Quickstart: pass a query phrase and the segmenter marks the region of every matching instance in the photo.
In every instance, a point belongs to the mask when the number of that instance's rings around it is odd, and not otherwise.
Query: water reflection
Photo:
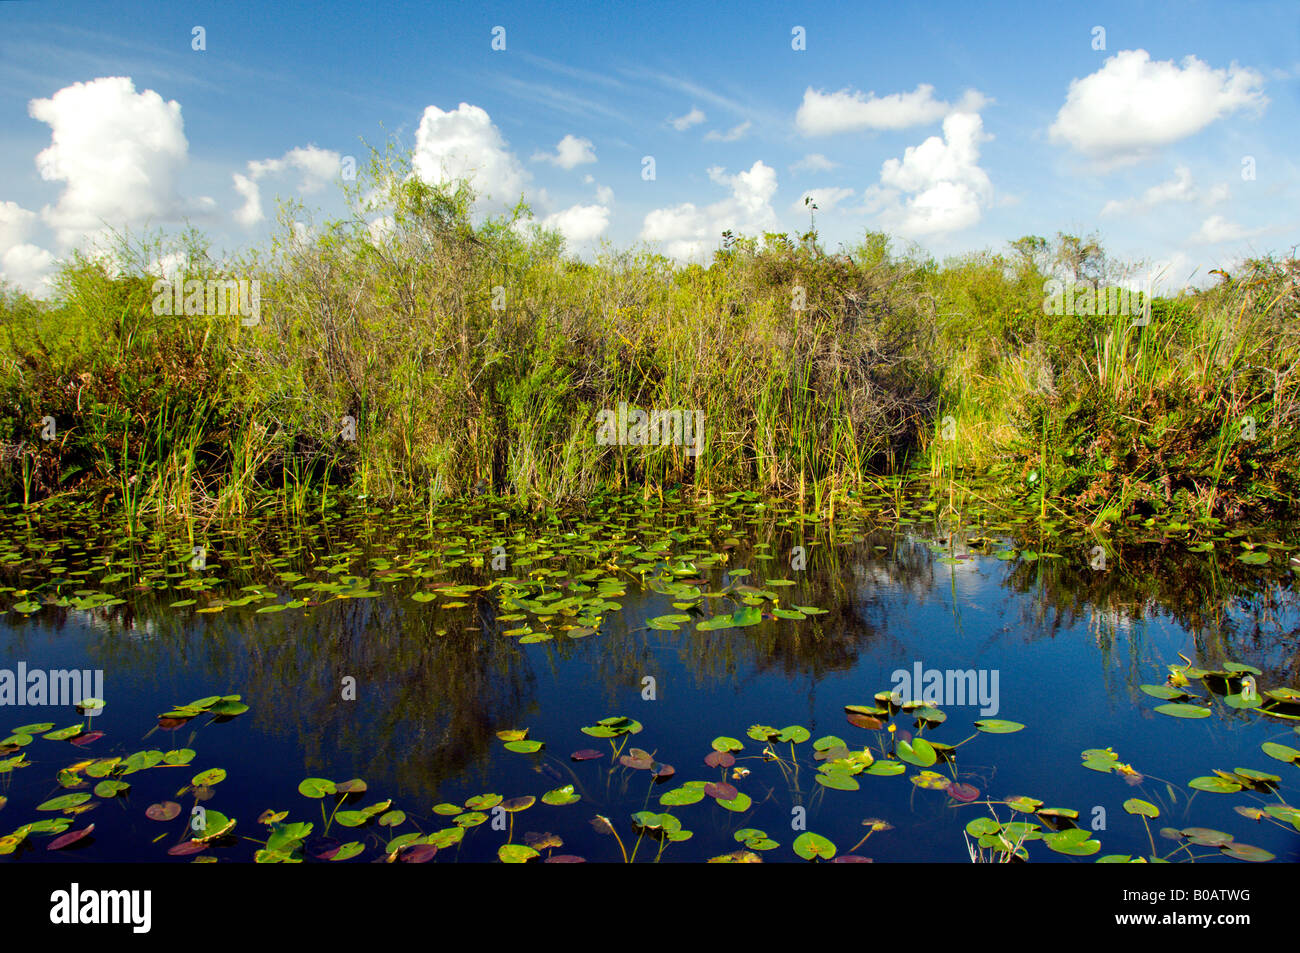
[[[576,728],[618,711],[643,720],[660,756],[678,766],[678,780],[709,777],[700,763],[714,735],[741,735],[750,724],[806,724],[813,732],[847,734],[842,708],[889,687],[889,672],[914,665],[993,668],[1003,673],[1002,713],[1035,729],[982,747],[965,768],[982,789],[1004,783],[1100,801],[1115,794],[1078,767],[1083,747],[1117,745],[1149,772],[1180,784],[1215,767],[1260,763],[1258,743],[1290,726],[1219,708],[1211,731],[1152,714],[1153,702],[1137,686],[1161,681],[1180,651],[1206,669],[1230,660],[1258,667],[1262,687],[1300,684],[1295,590],[1290,572],[1266,571],[1169,541],[1120,546],[1102,572],[1089,567],[1089,545],[1021,535],[1017,544],[1039,558],[991,556],[1011,533],[938,524],[880,525],[869,518],[806,526],[779,512],[739,516],[725,509],[661,513],[641,509],[537,522],[481,504],[457,519],[367,512],[325,523],[206,534],[215,586],[186,591],[191,535],[125,541],[109,526],[81,525],[75,543],[58,548],[67,528],[9,518],[6,548],[31,557],[5,571],[4,585],[73,599],[104,591],[123,601],[85,609],[49,604],[26,620],[10,612],[1,634],[6,658],[105,669],[110,704],[145,720],[190,697],[238,691],[253,709],[230,727],[226,768],[246,778],[228,811],[250,818],[290,797],[302,776],[361,777],[414,813],[480,790],[538,794],[562,780],[578,780],[591,801],[554,820],[571,842],[601,849],[584,825],[593,809],[623,809],[566,758],[569,751],[591,744]],[[822,607],[826,614],[708,632],[689,622],[677,632],[648,629],[645,620],[674,612],[669,565],[707,593],[745,581],[760,589],[782,579],[777,605]],[[595,571],[622,589],[593,636],[557,639],[526,645],[507,635],[501,576],[534,581],[532,593],[591,594]],[[890,811],[907,848],[879,839],[881,859],[965,859],[957,814],[938,800],[919,807],[904,780],[870,779],[893,788],[875,808]],[[817,804],[823,824],[852,828],[866,811],[840,791],[826,795],[805,776],[797,792],[754,791],[755,815],[786,825],[786,802]],[[316,604],[259,614],[272,598],[201,615],[193,610],[214,599],[235,600],[260,588]],[[519,726],[548,743],[549,761],[504,753],[496,731]],[[675,853],[693,859],[732,849],[730,843],[708,842],[702,833]],[[292,586],[328,579],[353,581],[351,598]],[[101,847],[126,858],[152,855],[137,842],[104,840]],[[510,551],[512,572],[494,572],[484,557],[496,543]],[[491,587],[416,602],[434,584]],[[978,715],[969,707],[950,710],[957,742]],[[807,565],[794,571],[789,555],[798,545]],[[655,678],[656,698],[644,698],[646,676]],[[127,746],[134,732],[117,720]]]

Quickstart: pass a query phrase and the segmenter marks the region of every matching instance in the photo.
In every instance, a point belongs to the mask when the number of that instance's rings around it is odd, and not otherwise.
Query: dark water
[[[1214,552],[1199,553],[1159,529],[1112,551],[1106,571],[1089,568],[1089,542],[1027,536],[1025,526],[976,520],[964,528],[839,515],[832,527],[738,500],[695,511],[683,504],[652,510],[627,501],[569,519],[527,521],[484,502],[453,515],[359,512],[291,530],[256,518],[231,531],[126,539],[118,526],[93,521],[5,518],[5,608],[37,593],[41,610],[0,616],[1,668],[103,669],[105,710],[91,725],[105,736],[83,747],[37,737],[21,749],[32,764],[0,775],[0,834],[57,814],[34,807],[63,793],[55,774],[74,762],[147,750],[196,749],[193,763],[124,775],[132,788],[73,817],[71,831],[94,822],[93,836],[64,851],[46,851],[51,834],[35,834],[3,863],[193,860],[166,852],[185,836],[192,775],[212,767],[228,772],[202,804],[237,820],[234,834],[204,852],[223,861],[250,861],[267,834],[257,817],[269,808],[323,831],[322,803],[298,793],[303,778],[365,779],[370,789],[344,810],[389,799],[408,816],[400,827],[330,827],[329,837],[366,845],[353,864],[382,858],[390,837],[452,827],[432,806],[490,793],[516,799],[572,784],[582,800],[561,807],[537,803],[515,815],[512,838],[548,831],[564,841],[554,853],[621,861],[619,843],[590,822],[608,816],[630,854],[638,838],[629,816],[687,782],[729,780],[753,805],[737,814],[708,798],[670,810],[693,836],[665,848],[664,862],[703,860],[739,849],[734,831],[757,827],[779,844],[763,861],[794,861],[798,822],[849,853],[874,817],[891,824],[853,852],[878,861],[970,861],[964,826],[978,816],[1012,817],[1002,799],[1016,794],[1074,810],[1103,847],[1095,857],[1066,857],[1035,841],[1025,844],[1034,862],[1088,862],[1109,854],[1151,855],[1147,828],[1121,805],[1137,796],[1160,807],[1150,835],[1160,856],[1178,848],[1159,828],[1212,827],[1291,862],[1300,858],[1300,831],[1233,810],[1299,801],[1297,767],[1265,755],[1263,741],[1300,746],[1293,721],[1232,709],[1197,680],[1189,687],[1213,713],[1196,721],[1165,716],[1139,684],[1162,684],[1181,653],[1202,669],[1238,662],[1259,668],[1259,689],[1299,685],[1296,599],[1283,548],[1262,568],[1235,559],[1246,537],[1219,538]],[[832,734],[884,761],[894,738],[846,721],[845,705],[868,705],[919,663],[923,669],[972,670],[996,681],[996,713],[974,704],[938,704],[948,719],[920,736],[960,746],[954,763],[931,769],[979,791],[973,804],[912,784],[917,765],[895,778],[859,773],[855,792],[816,784],[812,741]],[[557,627],[580,620],[556,614],[550,641],[526,645],[500,632],[538,621],[504,621],[501,587],[415,602],[410,595],[453,580],[480,586],[540,570],[547,590],[622,583],[594,634],[573,640]],[[647,630],[646,619],[674,613],[674,597],[648,588],[672,564],[706,592],[745,583],[825,614],[705,631],[696,622],[739,606],[714,598],[678,631]],[[611,743],[579,730],[616,714],[640,721],[644,730],[623,740],[676,769],[666,782],[611,761]],[[167,731],[154,726],[163,711],[205,696],[233,693],[251,709],[227,721],[200,716]],[[761,758],[765,744],[746,735],[752,725],[805,727],[811,739],[795,746],[798,771]],[[488,821],[436,856],[438,863],[494,860],[508,834]],[[1197,792],[1189,780],[1241,767],[1278,774],[1277,791]],[[74,708],[5,707],[5,731],[30,722],[81,722]],[[744,779],[703,763],[716,736],[739,738]],[[1084,769],[1081,751],[1110,747],[1140,778]],[[525,728],[546,747],[536,755],[508,751],[496,731]],[[205,615],[194,611],[258,585],[268,598]],[[147,806],[168,799],[183,805],[182,817],[164,824],[145,818]],[[1007,542],[969,543],[1007,539],[1059,558],[996,558]],[[987,716],[1024,724],[1015,734],[979,733],[972,723]],[[92,590],[124,601],[85,609],[60,604]],[[297,596],[320,604],[261,614],[257,608]],[[204,574],[222,581],[204,594],[174,587]],[[331,579],[361,597],[291,587]],[[894,713],[899,738],[918,734],[915,716]],[[1198,860],[1237,863],[1211,847],[1193,847]],[[653,860],[659,842],[645,837],[636,861]],[[491,546],[507,553],[509,569],[493,571]],[[601,759],[574,763],[571,751],[602,750]],[[188,565],[198,542],[207,548],[202,570]],[[790,566],[800,544],[807,566]],[[789,761],[791,744],[772,744]]]

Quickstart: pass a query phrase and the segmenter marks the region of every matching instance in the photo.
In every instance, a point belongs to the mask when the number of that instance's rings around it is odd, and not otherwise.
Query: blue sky
[[[606,241],[620,248],[644,242],[681,260],[707,260],[722,230],[801,232],[809,225],[802,198],[813,190],[822,238],[832,250],[878,229],[941,256],[994,247],[1025,234],[1098,233],[1113,255],[1152,262],[1176,285],[1252,253],[1286,252],[1300,240],[1300,7],[1293,3],[1094,4],[1085,12],[1034,4],[807,5],[784,3],[543,4],[243,3],[0,3],[0,276],[37,291],[60,257],[112,228],[175,228],[189,220],[221,250],[266,242],[274,228],[277,197],[299,198],[327,218],[344,210],[337,184],[343,160],[391,140],[413,153],[424,177],[471,174],[491,215],[524,194],[538,219],[563,230],[574,253],[589,257]],[[194,50],[194,27],[203,26],[205,50]],[[504,28],[504,50],[492,49],[496,27]]]

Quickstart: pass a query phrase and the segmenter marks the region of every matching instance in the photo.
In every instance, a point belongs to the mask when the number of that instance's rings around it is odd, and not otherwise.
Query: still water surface
[[[119,527],[90,520],[4,517],[4,608],[35,599],[40,610],[0,616],[0,667],[103,670],[105,710],[88,725],[105,736],[81,746],[36,736],[18,749],[31,764],[0,774],[0,834],[60,813],[35,807],[67,792],[93,793],[67,830],[95,823],[93,835],[58,852],[45,849],[56,833],[34,833],[2,862],[192,861],[166,852],[185,837],[195,803],[236,820],[234,831],[202,853],[226,861],[250,861],[268,835],[258,816],[270,809],[315,826],[297,854],[311,861],[342,841],[364,845],[351,864],[384,858],[391,839],[455,827],[450,807],[480,794],[538,798],[501,831],[492,812],[433,862],[495,861],[505,840],[551,832],[564,843],[541,851],[599,861],[654,860],[661,842],[651,833],[638,843],[637,811],[670,812],[692,836],[665,846],[662,861],[699,861],[741,849],[736,830],[760,829],[763,861],[800,861],[791,844],[806,829],[873,861],[970,862],[966,824],[980,816],[1013,819],[1003,799],[1019,795],[1073,811],[1102,847],[1093,857],[1066,856],[1033,839],[1024,845],[1033,862],[1081,862],[1117,853],[1238,863],[1218,850],[1161,836],[1160,828],[1211,828],[1291,862],[1300,858],[1300,833],[1286,823],[1234,811],[1299,801],[1300,768],[1265,754],[1263,742],[1300,746],[1292,720],[1232,708],[1200,678],[1186,688],[1210,717],[1170,718],[1139,685],[1162,686],[1181,653],[1202,670],[1237,663],[1256,668],[1259,691],[1297,686],[1297,603],[1283,548],[1262,568],[1234,558],[1255,536],[1221,538],[1209,553],[1157,532],[1113,550],[1106,571],[1089,568],[1090,544],[978,519],[965,527],[839,515],[832,526],[736,496],[710,507],[645,507],[635,498],[562,518],[530,520],[485,501],[435,515],[360,509],[302,527],[254,519],[233,531],[126,538]],[[897,741],[918,737],[961,747],[930,768],[973,802],[911,781],[928,768],[904,762],[901,775],[849,774],[856,791],[819,785],[813,743],[830,735],[880,762],[897,760]],[[898,688],[904,702],[923,695],[897,675],[922,670],[975,672],[985,698],[924,697],[947,716],[942,725],[919,724],[914,711],[880,711],[881,731],[849,723],[845,705],[881,706],[876,694]],[[55,775],[79,761],[184,748],[197,752],[191,763],[110,775],[132,785],[112,797],[93,796],[96,777],[65,789]],[[369,790],[341,806],[350,811],[391,799],[399,825],[324,826],[337,798],[308,799],[298,789],[304,778],[364,779]],[[163,712],[206,696],[238,694],[250,710],[228,720],[202,715],[156,728]],[[1278,774],[1280,782],[1223,794],[1192,789],[1189,780],[1240,768]],[[36,722],[64,728],[82,721],[74,708],[0,706],[4,732]],[[659,798],[694,781],[730,783],[739,798],[711,797],[667,808]],[[609,740],[581,732],[614,715],[633,719],[643,730]],[[1081,752],[1109,747],[1134,773],[1086,769]],[[748,609],[762,613],[756,624],[699,629],[702,620]],[[803,742],[756,741],[750,726],[807,729]],[[738,740],[734,766],[705,765],[716,737]],[[497,733],[514,729],[545,745],[537,754],[512,752]],[[189,779],[210,767],[227,771],[197,803]],[[973,723],[990,717],[1025,725],[1011,734],[979,733]],[[151,821],[145,808],[169,800],[182,806],[175,821]],[[1149,827],[1122,806],[1133,797],[1159,808]],[[569,784],[581,800],[556,807],[539,798]],[[618,763],[636,747],[650,753],[653,768]],[[794,605],[825,610],[801,619],[774,617]],[[868,817],[889,822],[859,847]],[[624,846],[591,822],[607,816]],[[1054,820],[1016,815],[1049,833]],[[584,748],[602,757],[572,760]]]

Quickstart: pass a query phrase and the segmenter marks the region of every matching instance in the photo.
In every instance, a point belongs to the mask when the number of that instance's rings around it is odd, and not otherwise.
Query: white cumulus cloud
[[[37,220],[37,214],[11,201],[0,201],[0,253],[26,240]]]
[[[864,211],[880,213],[885,227],[908,237],[943,235],[973,226],[981,219],[982,210],[992,204],[993,190],[988,175],[979,165],[979,144],[990,137],[984,133],[980,116],[972,112],[953,112],[943,122],[943,135],[929,137],[921,145],[907,148],[902,159],[892,158],[883,162],[879,183],[866,189]]]
[[[52,275],[52,271],[55,260],[50,252],[37,246],[25,243],[13,246],[0,255],[0,277],[13,283],[31,294],[42,295],[49,291],[48,280]]]
[[[29,104],[29,115],[51,126],[51,144],[36,156],[37,169],[44,180],[65,183],[57,204],[42,209],[41,216],[67,248],[99,233],[105,227],[121,227],[177,219],[187,207],[177,192],[177,177],[187,160],[188,144],[184,134],[180,104],[165,100],[151,89],[138,94],[130,77],[106,77],[65,87],[47,99],[33,99]]]
[[[956,106],[934,98],[934,86],[921,84],[911,93],[898,93],[877,97],[874,92],[863,93],[846,89],[828,93],[808,87],[796,115],[796,128],[806,136],[821,136],[864,130],[897,130],[934,122],[954,111],[977,112],[988,102],[979,92],[968,91]]]
[[[535,153],[531,161],[545,161],[567,170],[572,169],[582,164],[593,163],[597,161],[592,142],[584,138],[577,138],[569,133],[558,143],[554,154],[541,152]]]
[[[11,201],[0,201],[0,278],[8,281],[31,293],[41,293],[47,290],[45,281],[50,276],[55,259],[51,253],[27,241],[38,219],[37,214]]]
[[[609,224],[610,212],[608,208],[602,205],[576,205],[569,208],[546,216],[539,222],[543,227],[558,229],[570,244],[578,244],[596,238],[605,231]]]
[[[233,214],[237,222],[251,227],[264,219],[258,180],[292,171],[302,173],[297,189],[304,194],[318,192],[341,171],[342,158],[339,153],[310,145],[294,148],[278,159],[253,160],[248,163],[248,175],[234,173],[233,178],[234,189],[244,198],[244,205]]]
[[[1202,224],[1199,230],[1190,237],[1189,241],[1193,244],[1216,244],[1224,242],[1240,241],[1262,234],[1267,229],[1248,229],[1239,224],[1228,221],[1224,216],[1216,214],[1208,217]]]
[[[1052,142],[1068,146],[1104,167],[1133,163],[1154,155],[1160,148],[1197,133],[1216,120],[1240,110],[1260,111],[1269,102],[1262,92],[1263,78],[1257,71],[1234,64],[1225,69],[1214,69],[1194,56],[1186,56],[1180,65],[1171,61],[1152,61],[1146,50],[1124,50],[1107,59],[1099,71],[1071,82],[1065,102],[1048,131]]]
[[[717,246],[721,233],[727,230],[750,235],[775,228],[777,217],[771,203],[777,188],[776,171],[759,160],[748,170],[728,176],[722,167],[709,168],[708,173],[711,180],[730,189],[730,197],[702,208],[688,202],[669,208],[656,209],[646,215],[640,237],[644,240],[663,243],[665,252],[670,256],[684,261],[702,258]]]
[[[412,162],[415,173],[424,181],[435,184],[466,177],[478,193],[478,207],[484,211],[504,211],[515,204],[532,178],[507,146],[485,109],[462,102],[455,110],[445,111],[431,105],[426,108],[416,133],[416,142]]]

